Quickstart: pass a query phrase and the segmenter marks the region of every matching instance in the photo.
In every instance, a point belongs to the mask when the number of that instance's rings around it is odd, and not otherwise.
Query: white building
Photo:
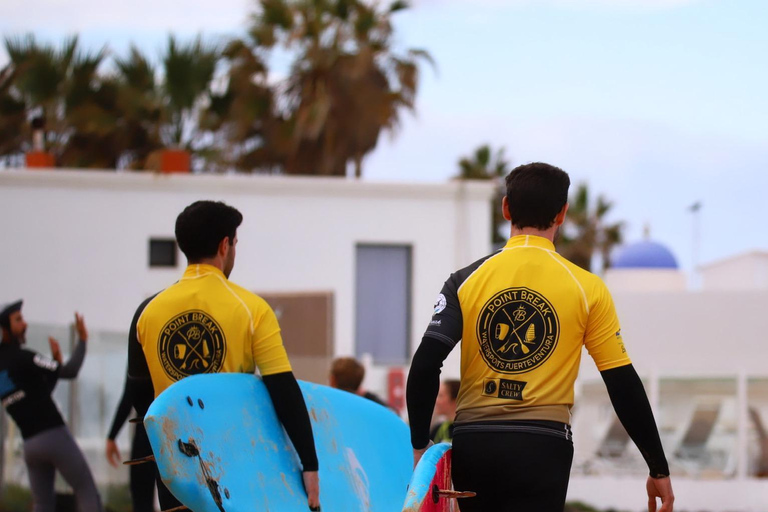
[[[768,481],[758,477],[768,476],[768,436],[763,424],[768,420],[768,313],[768,256],[760,252],[739,255],[701,268],[702,288],[693,292],[686,288],[686,277],[678,268],[675,258],[663,245],[646,240],[623,248],[604,278],[613,294],[630,356],[647,389],[670,464],[677,496],[676,509],[689,510],[758,512],[768,510]],[[636,510],[643,509],[646,466],[615,417],[600,376],[585,351],[574,412],[575,458],[570,497],[603,507]]]
[[[48,332],[66,340],[73,311],[83,312],[92,333],[87,359],[71,395],[69,385],[59,384],[56,396],[99,478],[119,478],[106,466],[102,453],[111,418],[122,391],[125,372],[127,331],[134,312],[141,300],[172,283],[182,274],[185,263],[174,245],[174,222],[180,210],[197,199],[221,200],[240,209],[245,219],[238,232],[237,260],[231,280],[262,295],[272,304],[281,320],[285,342],[296,373],[301,378],[325,383],[331,358],[344,355],[363,357],[369,367],[364,386],[387,396],[390,369],[404,371],[430,319],[434,300],[450,273],[491,252],[491,183],[459,181],[440,184],[375,183],[343,179],[251,176],[170,175],[62,170],[49,171],[27,170],[0,172],[0,269],[0,302],[24,298],[24,315],[32,325],[27,337],[31,346],[46,353]],[[458,376],[458,352],[448,364]],[[127,447],[126,426],[119,440]],[[400,372],[392,382],[402,381]]]
[[[280,316],[287,348],[299,377],[324,382],[330,358],[343,355],[363,356],[369,369],[364,386],[386,396],[391,369],[405,369],[431,316],[433,300],[450,273],[491,252],[491,183],[400,184],[374,183],[328,178],[291,178],[260,176],[201,176],[56,170],[0,172],[0,269],[0,302],[25,298],[24,314],[33,324],[27,337],[34,348],[46,351],[45,337],[49,332],[65,340],[74,309],[84,313],[92,333],[88,356],[76,385],[59,385],[55,394],[101,483],[123,481],[127,472],[108,468],[102,454],[107,430],[123,387],[127,328],[133,313],[140,301],[180,277],[185,263],[172,243],[175,217],[186,205],[200,198],[223,200],[244,212],[233,281],[264,295]],[[768,252],[753,252],[702,267],[702,289],[690,292],[672,254],[661,245],[646,241],[627,247],[604,278],[614,296],[630,355],[648,390],[671,466],[680,510],[718,512],[768,512],[768,481],[756,476],[767,472],[768,437],[763,426],[768,414]],[[585,351],[574,411],[575,458],[569,497],[604,508],[638,511],[645,508],[645,465],[617,422],[598,372]],[[6,452],[7,479],[24,481],[17,435],[14,448]],[[459,376],[458,350],[453,351],[443,370],[445,377]],[[125,455],[128,439],[126,426],[119,439]]]

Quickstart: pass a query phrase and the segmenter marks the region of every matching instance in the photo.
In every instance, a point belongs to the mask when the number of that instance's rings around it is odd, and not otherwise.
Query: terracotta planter
[[[55,167],[55,159],[54,155],[46,152],[34,151],[26,153],[25,158],[26,167],[31,169],[38,168],[51,168]]]
[[[189,152],[182,150],[169,149],[160,151],[160,171],[166,173],[190,173],[190,156]]]

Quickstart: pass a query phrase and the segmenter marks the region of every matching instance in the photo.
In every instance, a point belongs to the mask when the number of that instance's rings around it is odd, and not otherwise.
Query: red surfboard
[[[440,443],[429,448],[423,455],[415,469],[409,485],[407,496],[402,511],[406,512],[458,512],[456,498],[475,496],[474,492],[461,492],[453,490],[451,475],[451,445],[447,443]]]

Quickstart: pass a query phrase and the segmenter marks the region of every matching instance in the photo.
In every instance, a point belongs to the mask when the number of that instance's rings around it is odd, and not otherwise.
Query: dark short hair
[[[556,216],[568,201],[568,192],[570,181],[568,174],[559,168],[545,163],[537,162],[519,166],[512,170],[506,178],[506,195],[512,224],[518,228],[530,227],[544,230],[551,227]]]
[[[236,209],[222,202],[206,201],[196,201],[185,208],[176,219],[175,230],[175,235],[180,248],[190,262],[198,261],[205,258],[214,257],[217,253],[219,244],[226,236],[233,244],[236,232],[243,219],[242,214]]]
[[[460,387],[460,380],[453,379],[443,380],[443,383],[447,388],[451,397],[452,401],[456,401],[459,393]]]
[[[331,374],[334,378],[336,382],[336,386],[340,389],[348,391],[355,392],[360,388],[365,375],[365,369],[363,365],[354,358],[350,357],[342,357],[334,360],[331,366]]]
[[[12,314],[21,310],[23,302],[23,300],[19,300],[0,307],[0,327],[10,330],[10,317]]]

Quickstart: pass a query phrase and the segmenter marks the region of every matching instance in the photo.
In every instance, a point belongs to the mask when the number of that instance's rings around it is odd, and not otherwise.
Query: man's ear
[[[218,254],[222,256],[223,257],[227,255],[231,247],[230,240],[231,239],[227,236],[220,241],[218,248]]]
[[[569,207],[569,203],[566,203],[557,215],[556,214],[555,221],[555,225],[559,226],[563,224],[565,220],[567,212]]]
[[[509,212],[509,206],[508,201],[506,195],[505,195],[502,200],[502,211],[504,219],[508,221],[511,221],[511,216]]]

